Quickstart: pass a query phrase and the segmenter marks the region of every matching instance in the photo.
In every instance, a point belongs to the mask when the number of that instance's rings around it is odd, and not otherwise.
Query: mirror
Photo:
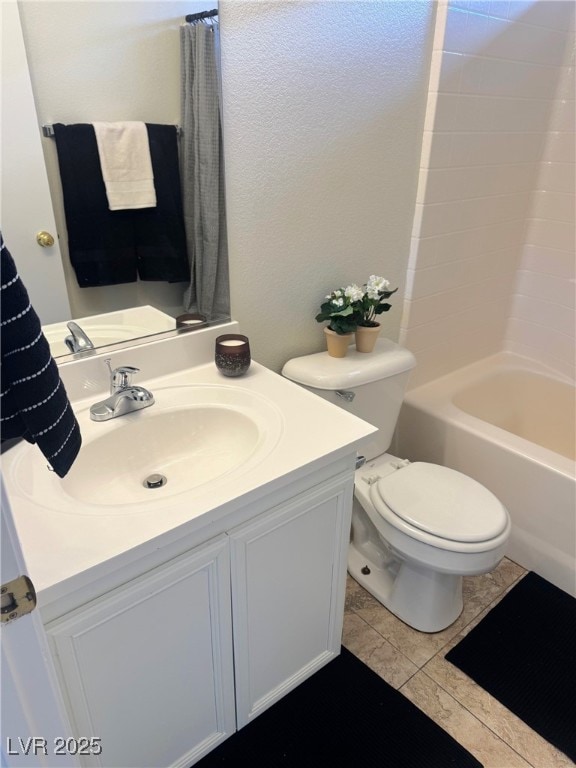
[[[37,119],[40,125],[140,120],[147,123],[180,125],[180,27],[187,15],[217,8],[215,1],[173,0],[132,0],[112,3],[106,0],[17,0]],[[45,324],[47,338],[54,340],[53,353],[59,362],[71,354],[64,344],[64,336],[70,335],[66,322],[74,319],[98,347],[146,338],[150,334],[177,334],[175,318],[196,308],[184,306],[184,295],[189,283],[137,279],[133,282],[95,287],[80,287],[68,253],[62,183],[55,140],[45,135],[41,140],[62,260],[63,273],[70,309],[58,323]],[[229,310],[212,315],[211,324],[229,320]],[[57,290],[51,279],[41,287],[43,291]],[[26,281],[34,305],[34,292]],[[34,220],[29,209],[26,214],[29,221]]]

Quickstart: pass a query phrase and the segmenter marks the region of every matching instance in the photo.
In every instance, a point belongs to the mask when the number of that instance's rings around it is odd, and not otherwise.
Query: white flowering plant
[[[385,301],[399,289],[389,290],[390,285],[389,281],[382,277],[371,274],[366,284],[361,288],[355,285],[348,288],[349,294],[355,296],[352,300],[353,316],[355,322],[357,326],[366,327],[374,327],[378,325],[376,316],[389,310],[392,306]]]
[[[392,305],[384,301],[398,290],[389,290],[390,282],[381,276],[371,275],[365,285],[361,287],[355,284],[332,291],[321,305],[321,311],[315,318],[317,322],[329,321],[328,329],[340,334],[344,334],[354,332],[358,326],[369,327],[377,326],[376,316],[389,310]]]
[[[353,308],[354,295],[351,291],[352,285],[347,288],[340,288],[333,291],[325,297],[325,301],[321,305],[321,311],[315,318],[317,322],[329,321],[328,328],[332,331],[341,335],[354,332],[357,326]]]

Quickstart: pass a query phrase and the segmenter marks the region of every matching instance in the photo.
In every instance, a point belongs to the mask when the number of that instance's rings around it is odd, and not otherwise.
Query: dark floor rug
[[[390,686],[343,647],[341,655],[335,659],[197,763],[195,768],[210,768],[218,766],[261,768],[423,768],[482,768],[481,764],[450,736],[401,694]]]
[[[576,599],[530,571],[445,658],[461,670],[545,739],[576,762]]]

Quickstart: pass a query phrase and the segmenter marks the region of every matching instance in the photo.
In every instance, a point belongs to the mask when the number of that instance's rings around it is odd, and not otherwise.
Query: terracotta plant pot
[[[358,326],[355,333],[356,349],[358,352],[369,353],[373,351],[379,334],[381,329],[380,324],[375,325],[377,326]]]
[[[328,355],[334,357],[341,358],[346,356],[350,342],[351,342],[353,335],[352,333],[344,334],[338,334],[328,328],[324,328],[324,332],[326,337]]]

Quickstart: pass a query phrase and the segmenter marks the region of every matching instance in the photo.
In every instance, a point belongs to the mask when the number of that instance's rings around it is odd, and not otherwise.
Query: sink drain
[[[167,482],[167,478],[161,474],[155,473],[150,475],[145,479],[143,483],[144,487],[150,489],[163,487]]]

